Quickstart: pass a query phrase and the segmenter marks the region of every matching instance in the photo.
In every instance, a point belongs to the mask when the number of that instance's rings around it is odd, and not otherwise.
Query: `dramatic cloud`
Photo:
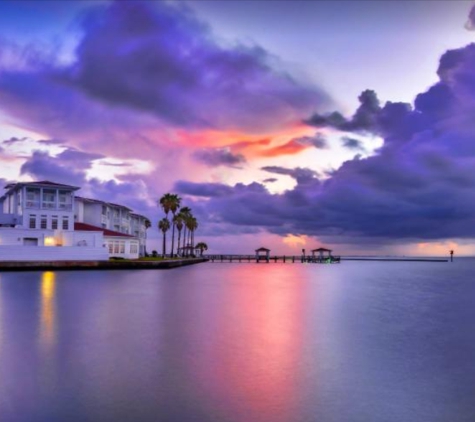
[[[377,126],[377,117],[381,111],[379,101],[375,92],[370,90],[365,90],[359,97],[360,105],[359,107],[351,119],[344,118],[339,112],[335,112],[325,115],[315,114],[304,122],[310,125],[317,127],[332,127],[344,131],[352,132],[363,131],[374,132]]]
[[[40,140],[36,141],[40,144],[47,145],[63,145],[64,143],[64,141],[53,139],[48,139],[46,140]]]
[[[165,2],[116,1],[106,7],[97,8],[89,14],[84,24],[85,35],[77,49],[77,61],[68,72],[68,81],[84,92],[115,107],[120,106],[129,107],[148,112],[174,125],[188,127],[239,128],[255,129],[297,120],[304,113],[327,101],[327,96],[320,90],[299,84],[289,74],[276,68],[274,58],[261,47],[240,45],[223,47],[215,41],[209,28],[195,17],[191,10],[182,5]]]
[[[233,191],[231,187],[223,184],[213,183],[198,183],[183,181],[178,181],[175,185],[175,189],[180,193],[194,196],[205,197],[215,197],[230,195]]]
[[[81,186],[86,183],[86,170],[90,169],[93,161],[103,157],[102,155],[87,153],[70,148],[68,148],[53,158],[48,152],[34,151],[31,157],[21,166],[20,173],[23,175],[29,175],[34,180],[43,180],[60,181],[63,183]]]
[[[471,10],[470,10],[468,19],[465,25],[465,28],[469,30],[475,30],[475,6],[472,6]]]
[[[348,137],[342,137],[341,140],[343,146],[348,149],[351,150],[363,152],[366,151],[362,141],[354,138]]]
[[[271,148],[262,151],[261,154],[263,156],[271,157],[275,156],[296,154],[302,151],[312,147],[319,149],[325,149],[329,147],[327,141],[323,135],[317,132],[314,136],[306,136],[294,138],[284,144]]]
[[[346,162],[322,182],[309,169],[290,169],[272,166],[262,170],[294,177],[297,181],[297,187],[279,194],[270,194],[263,185],[235,186],[224,195],[210,197],[205,207],[222,221],[231,224],[259,225],[265,223],[270,232],[283,235],[289,234],[317,236],[335,242],[387,242],[407,240],[465,238],[475,238],[475,124],[473,118],[475,114],[475,43],[464,48],[449,51],[441,57],[438,73],[440,81],[416,98],[414,107],[401,103],[388,103],[380,108],[373,92],[365,91],[360,98],[362,104],[351,119],[343,119],[337,124],[328,117],[319,121],[319,126],[328,125],[340,130],[375,132],[384,136],[384,143],[376,155],[363,159],[359,157]],[[358,145],[349,141],[350,146]]]
[[[2,141],[2,144],[8,146],[14,145],[15,144],[22,143],[28,139],[26,138],[22,138],[12,137],[12,138]]]
[[[231,152],[229,148],[209,148],[196,151],[193,156],[196,160],[208,166],[213,167],[222,165],[226,166],[235,167],[246,162],[245,157],[241,154],[236,154]]]
[[[307,183],[313,180],[318,177],[318,173],[316,171],[306,168],[298,168],[290,169],[282,167],[276,166],[267,166],[260,169],[272,173],[276,174],[285,175],[289,176],[296,180],[297,182],[302,184]]]

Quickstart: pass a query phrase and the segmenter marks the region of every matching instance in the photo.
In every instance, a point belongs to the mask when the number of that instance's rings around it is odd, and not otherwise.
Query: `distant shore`
[[[134,261],[124,260],[96,261],[6,261],[0,262],[0,271],[40,271],[53,270],[58,271],[67,270],[124,270],[169,269],[206,262],[207,258],[183,258],[181,259],[175,259],[155,261]]]
[[[450,260],[446,258],[430,258],[408,257],[343,257],[342,255],[341,260],[344,261],[390,261],[413,262],[447,262]]]

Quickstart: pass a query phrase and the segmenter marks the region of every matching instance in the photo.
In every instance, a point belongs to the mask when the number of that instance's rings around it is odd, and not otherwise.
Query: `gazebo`
[[[255,250],[256,256],[256,261],[259,262],[260,260],[264,260],[268,262],[269,262],[270,249],[264,248],[265,247],[261,247]]]
[[[183,257],[189,256],[193,257],[199,255],[200,250],[195,246],[187,245],[183,247],[179,247],[177,251],[177,255]]]
[[[318,248],[311,251],[312,253],[312,258],[314,258],[316,253],[318,253],[319,254],[318,259],[321,263],[326,257],[327,258],[331,259],[332,258],[331,254],[332,250],[324,248]],[[327,255],[325,258],[325,254],[327,254]]]

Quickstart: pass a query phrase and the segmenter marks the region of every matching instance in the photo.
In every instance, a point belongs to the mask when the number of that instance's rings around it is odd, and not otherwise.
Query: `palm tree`
[[[162,208],[165,213],[165,214],[168,219],[168,213],[170,212],[172,200],[172,194],[168,193],[166,193],[157,201],[159,206]]]
[[[167,218],[163,218],[158,222],[158,226],[159,230],[163,232],[163,239],[162,256],[165,257],[166,253],[166,233],[169,229],[170,227],[170,223],[168,219]]]
[[[144,224],[146,230],[151,227],[151,223],[149,219],[145,219]],[[145,231],[144,248],[144,255],[147,256],[146,243],[147,236],[147,232]]]
[[[174,221],[176,214],[177,211],[180,207],[181,202],[181,198],[177,195],[176,194],[172,194],[170,200],[170,211],[171,211],[173,215],[172,222],[172,238],[171,255],[173,258],[174,254],[174,249],[175,229],[175,221]]]
[[[197,219],[193,216],[191,215],[190,217],[186,219],[185,224],[189,232],[189,243],[192,249],[193,249],[194,239],[194,232],[197,228],[198,226]]]
[[[180,213],[182,216],[184,224],[184,228],[185,228],[183,236],[183,248],[185,248],[186,244],[186,237],[187,222],[192,216],[191,209],[188,207],[183,207],[182,209],[181,207]],[[182,250],[185,251],[185,249]]]
[[[196,248],[200,250],[200,256],[203,256],[203,251],[204,251],[208,250],[208,245],[204,242],[199,242],[198,244],[197,242]]]
[[[158,204],[163,210],[165,213],[167,219],[168,217],[168,213],[171,211],[174,217],[176,213],[180,206],[181,198],[176,194],[166,193],[159,199]],[[173,256],[174,252],[175,225],[172,218],[172,237],[171,256]]]
[[[178,231],[177,250],[177,254],[180,247],[181,232],[184,226],[184,222],[182,213],[180,212],[173,218],[173,222],[176,227]]]

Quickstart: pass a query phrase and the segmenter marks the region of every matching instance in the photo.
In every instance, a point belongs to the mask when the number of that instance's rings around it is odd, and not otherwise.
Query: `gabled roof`
[[[17,188],[25,186],[35,186],[42,187],[44,186],[49,187],[53,187],[69,189],[74,190],[79,190],[80,188],[75,186],[57,183],[49,181],[35,181],[31,182],[20,182],[7,184],[4,189],[10,189]]]
[[[268,251],[268,252],[271,250],[263,247],[259,247],[261,248],[256,249],[256,252],[261,251]]]
[[[118,237],[135,238],[135,236],[130,235],[107,229],[104,228],[91,225],[85,223],[75,222],[74,225],[74,230],[77,231],[98,231],[103,232],[104,236],[114,237]]]
[[[332,250],[324,248],[320,248],[312,250],[312,252],[331,252]]]

